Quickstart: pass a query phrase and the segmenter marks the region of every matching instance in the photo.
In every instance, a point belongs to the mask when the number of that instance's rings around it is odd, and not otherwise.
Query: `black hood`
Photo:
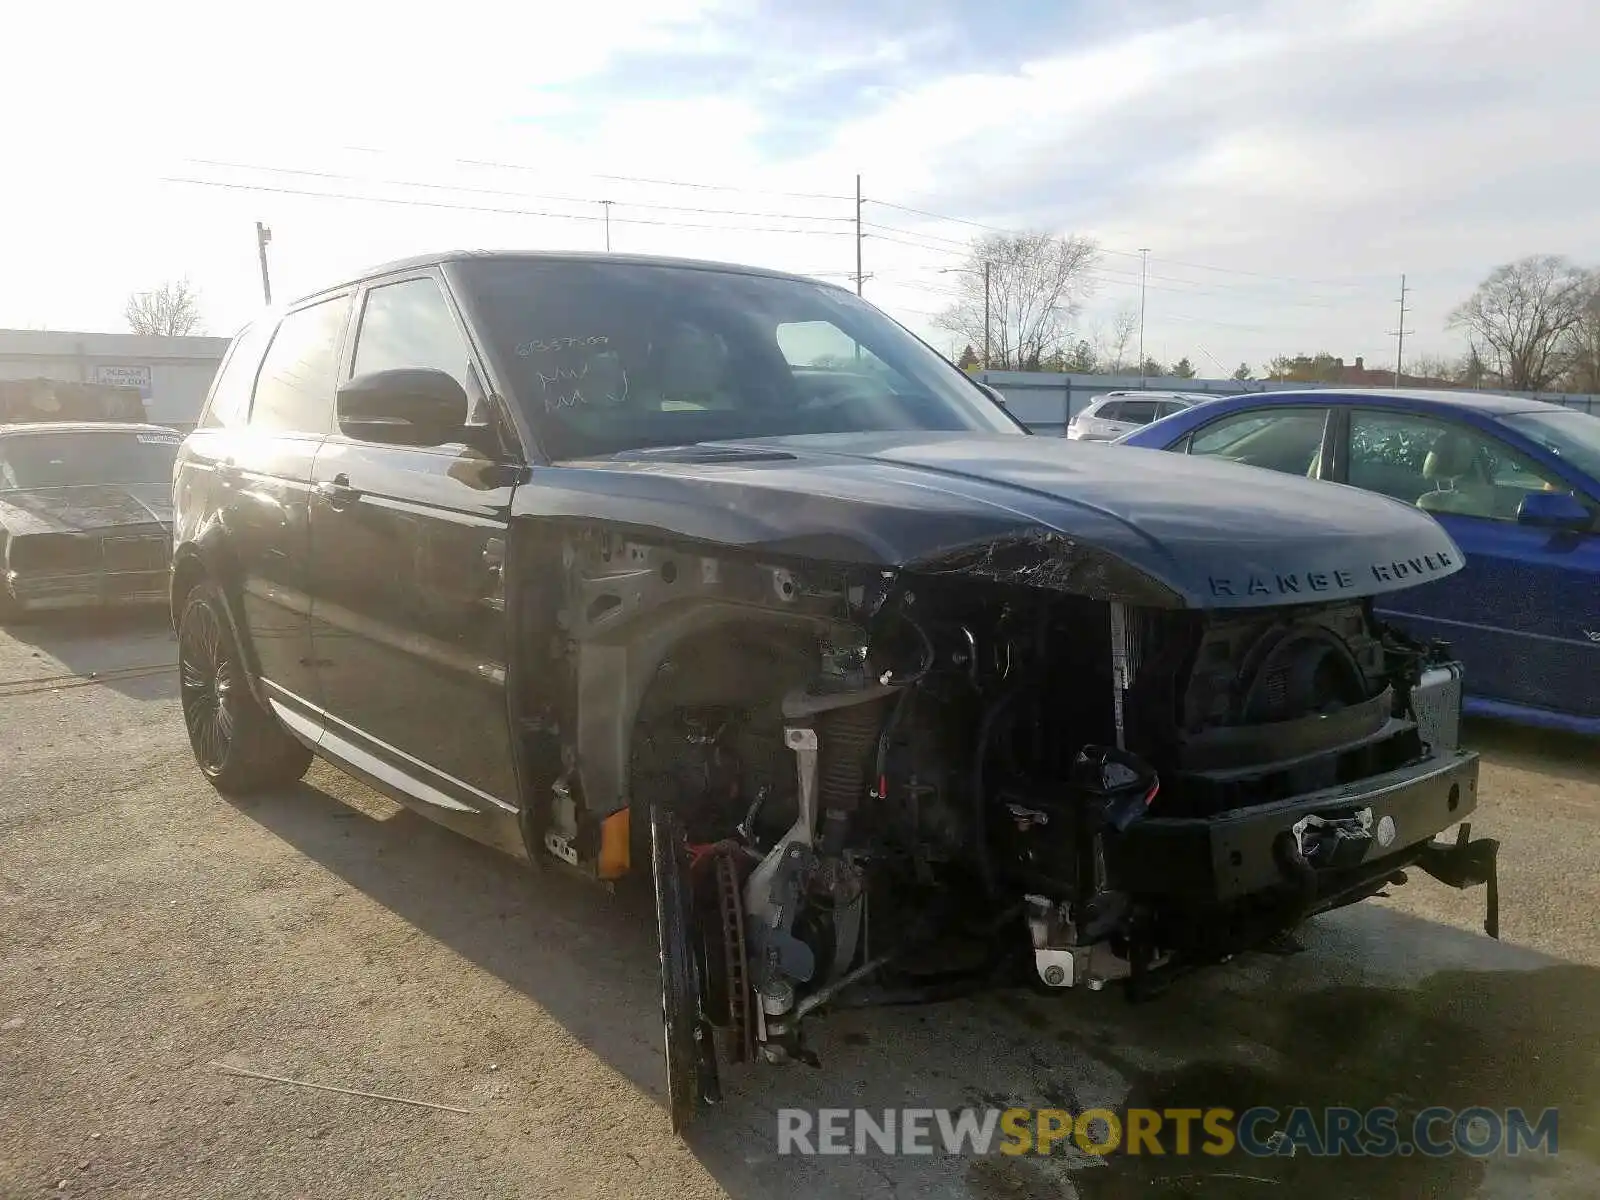
[[[170,487],[164,484],[126,485],[100,484],[78,484],[25,489],[0,490],[0,526],[14,536],[62,533],[88,533],[125,527],[157,524],[171,528],[172,514]]]
[[[1140,603],[1209,608],[1258,606],[1377,595],[1459,571],[1462,555],[1444,529],[1424,512],[1379,495],[1249,467],[1151,450],[1021,436],[897,433],[775,438],[636,452],[539,470],[539,486],[519,490],[518,511],[601,520],[775,553],[934,572],[956,571]]]

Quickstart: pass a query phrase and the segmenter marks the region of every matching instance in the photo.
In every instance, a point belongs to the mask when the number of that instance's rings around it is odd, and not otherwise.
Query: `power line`
[[[850,201],[852,197],[845,195],[751,188],[739,186],[647,178],[608,174],[597,174],[589,177],[615,182],[636,183],[657,186],[758,195],[769,195],[795,198],[837,201]],[[499,169],[533,172],[543,172],[546,168],[492,160],[454,159],[455,163]]]
[[[696,214],[752,217],[779,220],[803,220],[848,223],[851,217],[817,214],[738,210],[629,201],[615,201],[581,196],[535,193],[513,190],[400,179],[374,178],[336,172],[204,159],[188,159],[191,164],[275,175],[286,175],[325,179],[336,181],[470,194],[541,200],[577,204],[615,204],[619,207]]]
[[[863,232],[863,238],[872,238],[883,241],[907,246],[930,252],[948,254],[954,256],[963,257],[967,255],[968,251],[943,248],[892,236],[879,232]]]
[[[997,226],[911,207],[877,199],[867,198],[865,202],[937,220],[961,224],[993,232],[1010,234],[1016,231]]]
[[[1182,290],[1192,294],[1223,296],[1241,293],[1249,285],[1232,285],[1211,281],[1197,280],[1142,270],[1138,273],[1127,273],[1133,280],[1146,279],[1186,285],[1183,289],[1161,288],[1151,285],[1153,290],[1175,291]],[[934,253],[971,253],[972,248],[970,244],[899,227],[867,222],[867,229],[892,232],[917,241],[906,240],[900,244],[915,245]],[[1340,308],[1349,302],[1348,298],[1341,300],[1330,297],[1321,297],[1305,300],[1288,300],[1273,296],[1272,303],[1331,309]],[[1118,269],[1111,267],[1096,267],[1093,271],[1111,274],[1117,273]],[[1209,287],[1231,288],[1228,292],[1199,290]],[[1147,261],[1160,262],[1173,262],[1150,255]],[[889,241],[899,240],[880,233],[872,233]],[[951,247],[961,247],[960,251],[935,243],[946,243]],[[1141,257],[1141,268],[1147,260],[1134,252],[1135,257]],[[1119,254],[1123,252],[1102,250],[1102,252]]]
[[[469,211],[495,214],[593,222],[604,221],[603,215],[565,213],[425,200],[414,197],[385,197],[171,176],[162,176],[160,182],[338,200],[455,211]],[[671,228],[702,229],[733,233],[765,233],[818,236],[852,236],[849,230],[803,229],[654,220],[630,217],[612,217],[613,223]]]
[[[1371,282],[1360,284],[1349,281],[1354,279],[1375,280],[1377,276],[1353,276],[1342,279],[1321,279],[1280,275],[1151,256],[1149,260],[1192,269],[1257,278],[1303,285],[1307,284],[1342,287],[1375,286]],[[941,221],[963,225],[991,232],[1015,235],[1018,230],[877,199],[867,198],[864,202]],[[1146,256],[1140,250],[1126,250],[1109,247],[1099,247],[1103,253],[1144,260]],[[930,238],[938,235],[921,234]],[[947,242],[951,239],[938,238]]]
[[[874,222],[866,222],[866,227],[900,234],[925,240],[936,243],[943,243],[959,249],[965,253],[970,253],[974,250],[971,242],[948,238],[911,229]]]

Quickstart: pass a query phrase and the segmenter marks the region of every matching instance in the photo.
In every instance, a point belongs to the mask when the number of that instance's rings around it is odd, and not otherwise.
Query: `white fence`
[[[1195,379],[1066,374],[1038,372],[983,371],[975,375],[1005,397],[1008,409],[1035,433],[1043,435],[1062,434],[1068,421],[1097,397],[1111,391],[1161,390],[1226,395],[1321,388],[1345,391],[1380,391],[1384,389],[1346,387],[1338,384],[1283,382],[1269,380]],[[1513,393],[1553,403],[1600,415],[1600,396],[1548,393]]]

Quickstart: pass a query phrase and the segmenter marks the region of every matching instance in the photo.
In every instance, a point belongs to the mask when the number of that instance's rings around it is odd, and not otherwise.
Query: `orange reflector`
[[[630,809],[625,807],[600,821],[600,845],[598,861],[598,877],[603,880],[617,879],[627,874],[630,866]]]

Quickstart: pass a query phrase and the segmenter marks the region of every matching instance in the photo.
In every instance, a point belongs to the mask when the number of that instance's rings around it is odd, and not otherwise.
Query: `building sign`
[[[152,393],[151,382],[151,369],[149,365],[114,365],[100,364],[93,367],[93,382],[105,385],[130,387],[137,388],[142,398],[149,399]]]

